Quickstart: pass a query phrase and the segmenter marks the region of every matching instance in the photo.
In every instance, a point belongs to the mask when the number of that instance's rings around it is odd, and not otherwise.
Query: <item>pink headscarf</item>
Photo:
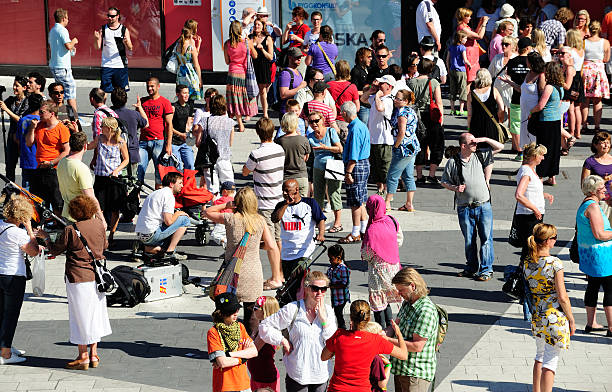
[[[399,248],[397,242],[397,233],[396,226],[392,218],[386,215],[386,205],[384,199],[378,195],[373,195],[368,198],[366,205],[366,209],[369,217],[368,225],[362,243],[362,247],[368,247],[372,250],[382,259],[390,264],[395,264],[399,263]]]

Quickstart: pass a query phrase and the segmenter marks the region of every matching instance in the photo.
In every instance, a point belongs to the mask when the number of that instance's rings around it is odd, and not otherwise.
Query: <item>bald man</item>
[[[288,179],[283,184],[282,191],[284,200],[278,203],[271,217],[273,223],[280,222],[281,230],[281,262],[283,273],[287,280],[290,276],[292,271],[303,261],[309,258],[315,250],[315,225],[318,229],[317,241],[324,241],[325,225],[326,218],[317,202],[313,198],[301,197],[299,185],[295,179]],[[290,293],[292,302],[296,300],[296,295],[299,285],[294,285]]]

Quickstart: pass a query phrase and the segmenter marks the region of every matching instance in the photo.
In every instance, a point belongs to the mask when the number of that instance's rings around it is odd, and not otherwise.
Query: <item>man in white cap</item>
[[[277,25],[268,20],[270,14],[266,6],[260,6],[257,10],[256,16],[260,19],[265,23],[266,29],[274,41],[278,38],[282,36],[282,31]]]
[[[374,80],[370,89],[365,89],[360,99],[361,102],[371,104],[368,122],[368,127],[370,134],[370,144],[371,142],[370,154],[371,178],[377,183],[377,193],[383,195],[386,190],[386,179],[392,156],[392,147],[394,140],[391,132],[391,128],[390,120],[393,112],[394,102],[391,93],[397,81],[390,75],[385,75]]]
[[[510,21],[513,25],[513,30],[512,37],[518,37],[518,23],[514,15],[515,10],[513,6],[507,3],[500,8],[499,18],[495,24],[495,32],[501,23],[505,21]]]

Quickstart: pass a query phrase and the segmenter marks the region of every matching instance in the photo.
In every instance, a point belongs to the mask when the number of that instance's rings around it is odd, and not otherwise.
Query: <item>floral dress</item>
[[[361,258],[368,263],[368,279],[369,303],[373,311],[384,311],[390,303],[401,303],[403,299],[392,283],[392,279],[401,269],[400,263],[394,264],[390,264],[377,255],[369,246],[361,248]]]
[[[200,80],[193,65],[192,56],[192,46],[190,45],[186,48],[185,54],[181,54],[177,44],[175,52],[179,67],[176,74],[177,75],[176,82],[177,86],[181,84],[188,86],[191,100],[202,100],[203,98],[202,90],[200,88]]]
[[[399,132],[398,125],[398,121],[399,117],[405,117],[407,122],[404,137],[399,147],[401,149],[403,157],[415,155],[421,150],[419,141],[416,135],[417,123],[417,116],[414,110],[407,106],[402,106],[404,107],[394,109],[390,122],[392,129],[392,136],[396,139]]]
[[[570,335],[569,323],[558,301],[558,296],[556,290],[554,277],[556,272],[563,270],[563,266],[562,262],[559,258],[552,256],[540,257],[536,263],[530,260],[525,262],[523,268],[524,275],[532,295],[535,309],[532,319],[532,332],[535,337],[539,337],[544,339],[546,343],[561,349],[569,349]]]

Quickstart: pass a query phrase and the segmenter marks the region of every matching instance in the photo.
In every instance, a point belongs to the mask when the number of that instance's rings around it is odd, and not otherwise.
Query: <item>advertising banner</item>
[[[339,51],[338,59],[347,60],[353,66],[355,53],[358,48],[371,45],[370,37],[373,30],[380,29],[386,33],[386,45],[394,52],[390,63],[400,63],[401,53],[401,0],[282,0],[282,28],[290,21],[292,9],[298,6],[304,8],[309,15],[316,10],[323,14],[323,25],[329,25],[334,30],[334,39]],[[309,19],[306,23],[311,26]]]

